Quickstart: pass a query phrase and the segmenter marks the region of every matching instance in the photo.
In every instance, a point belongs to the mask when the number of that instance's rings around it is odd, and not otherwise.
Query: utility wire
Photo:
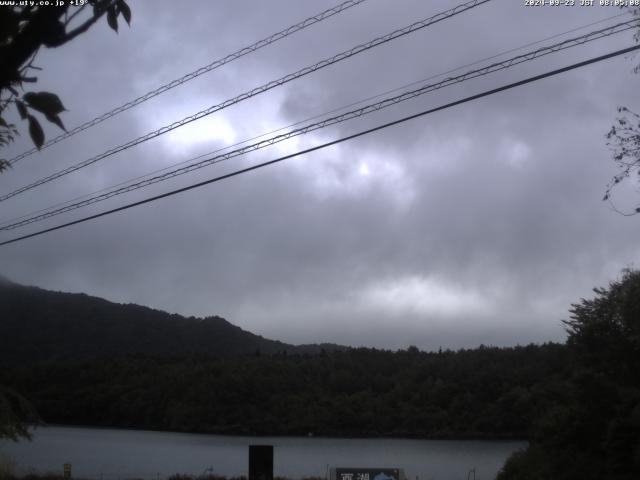
[[[48,141],[39,149],[35,147],[24,152],[9,160],[9,163],[13,165],[22,159],[94,126],[163,93],[213,70],[278,41],[306,28],[362,3],[368,0],[348,0],[334,7],[321,12],[285,29],[280,31],[200,68],[161,86],[139,97],[86,122]]]
[[[109,210],[92,215],[5,241],[0,242],[0,246],[8,245],[13,243],[95,219],[168,197],[256,170],[299,156],[347,141],[414,119],[491,95],[527,84],[624,54],[639,50],[640,45],[636,45],[580,62],[499,87],[430,109],[341,138],[287,155],[197,183]]]
[[[71,211],[181,175],[263,148],[270,146],[288,139],[369,114],[410,99],[449,86],[502,70],[557,52],[632,29],[640,26],[640,21],[634,20],[625,22],[545,47],[492,64],[482,68],[470,71],[458,76],[448,78],[437,83],[425,85],[419,88],[362,107],[252,144],[149,178],[58,208],[51,209],[47,212],[0,226],[0,231],[7,231],[40,221]]]
[[[227,146],[219,148],[156,170],[128,179],[93,192],[83,194],[68,200],[15,217],[0,222],[0,231],[6,225],[43,212],[47,212],[62,206],[68,205],[73,202],[100,194],[135,181],[140,180],[185,164],[192,162],[210,155],[216,154],[247,143],[311,121],[346,109],[408,88],[445,75],[498,58],[507,54],[563,36],[619,17],[628,15],[628,11],[619,14],[607,17],[545,38],[503,51],[497,54],[421,79],[356,101],[278,128],[243,140]]]
[[[532,42],[484,58],[410,83],[382,92],[307,118],[243,140],[227,146],[216,149],[177,163],[128,179],[93,192],[83,194],[68,200],[9,219],[0,221],[0,231],[4,225],[71,203],[124,185],[130,182],[148,177],[197,160],[267,136],[343,110],[405,89],[468,67],[477,65],[513,52],[557,38],[615,18],[628,15],[628,11],[608,17]]]
[[[142,136],[83,161],[11,192],[0,196],[0,202],[90,165],[98,161],[168,132],[218,111],[306,75],[403,36],[412,33],[488,2],[492,0],[473,0],[420,21],[354,47],[317,63],[262,85],[233,98],[213,106]]]

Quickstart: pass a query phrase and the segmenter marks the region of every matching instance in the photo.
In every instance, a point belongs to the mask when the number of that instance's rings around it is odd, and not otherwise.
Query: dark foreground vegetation
[[[595,298],[573,305],[570,321],[566,322],[569,335],[566,346],[567,362],[560,387],[556,392],[549,409],[533,417],[530,433],[530,445],[527,449],[511,456],[498,480],[535,480],[542,479],[565,480],[636,480],[640,478],[640,271],[625,271],[621,280],[613,283],[607,289],[595,289]]]
[[[63,475],[54,473],[36,474],[33,473],[21,476],[8,471],[4,472],[0,470],[0,480],[68,480]],[[209,474],[196,476],[185,474],[176,474],[166,477],[166,480],[247,480],[246,476],[229,477],[215,474]],[[323,477],[305,477],[299,480],[327,480]],[[275,476],[273,480],[291,480],[290,478]],[[72,477],[76,480],[83,480],[82,477]],[[125,480],[141,480],[143,479],[132,478],[130,479],[122,479]]]
[[[568,338],[566,345],[550,344],[508,348],[480,347],[472,350],[423,352],[414,347],[396,352],[367,349],[320,349],[317,355],[288,349],[266,353],[256,349],[249,354],[217,356],[203,352],[156,355],[145,353],[108,356],[58,355],[48,360],[21,358],[19,366],[13,357],[8,368],[0,368],[0,384],[8,385],[31,400],[44,421],[50,423],[234,434],[360,436],[393,436],[435,438],[528,438],[531,445],[509,459],[498,479],[637,480],[640,476],[640,271],[625,271],[620,281],[597,291],[594,299],[574,304],[567,324]]]
[[[531,419],[552,406],[558,390],[562,390],[565,348],[558,344],[503,349],[487,348],[455,352],[425,353],[412,349],[395,353],[365,349],[312,356],[298,355],[252,356],[218,359],[204,357],[156,358],[132,356],[112,360],[50,361],[4,371],[0,382],[11,385],[31,400],[44,420],[50,423],[126,427],[177,431],[277,435],[398,436],[443,438],[472,437],[485,438],[508,437],[524,438],[529,432]]]

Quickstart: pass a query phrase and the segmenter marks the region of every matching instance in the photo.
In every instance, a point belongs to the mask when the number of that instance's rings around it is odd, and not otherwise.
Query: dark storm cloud
[[[2,273],[15,280],[54,289],[79,291],[193,315],[221,314],[242,327],[273,338],[302,343],[326,341],[394,348],[415,344],[424,348],[475,346],[480,343],[501,345],[563,339],[561,323],[570,304],[638,259],[637,220],[616,216],[599,200],[613,171],[604,139],[618,104],[632,104],[632,60],[618,59],[455,108],[196,191],[1,249]],[[2,211],[3,218],[84,193],[357,100],[620,12],[605,8],[526,9],[517,2],[498,1],[282,87],[128,151],[42,189],[11,200]],[[142,3],[134,7],[134,24],[116,36],[103,24],[67,48],[42,54],[42,86],[60,93],[71,111],[65,121],[74,125],[332,4],[284,2],[192,2],[199,7],[184,11],[167,2]],[[3,191],[44,175],[361,42],[455,5],[450,1],[394,3],[371,1],[294,37],[205,76],[22,163],[1,179]],[[629,35],[445,90],[362,119],[199,172],[170,183],[175,187],[341,136],[630,43]],[[169,189],[161,185],[126,197],[132,200]],[[121,199],[89,211],[118,205]]]

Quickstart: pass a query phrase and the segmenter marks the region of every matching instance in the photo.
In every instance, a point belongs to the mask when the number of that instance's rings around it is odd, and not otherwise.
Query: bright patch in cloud
[[[371,194],[382,195],[400,208],[404,208],[411,204],[417,193],[411,177],[407,173],[404,165],[397,159],[368,152],[359,153],[345,152],[341,146],[332,146],[323,151],[307,157],[296,163],[300,173],[306,177],[316,196],[322,199],[333,197],[347,197],[351,198]]]
[[[381,310],[392,315],[422,314],[426,315],[453,316],[464,314],[480,315],[489,313],[491,305],[489,301],[478,292],[419,275],[414,275],[375,283],[368,286],[359,293],[359,302],[364,306],[373,310]]]
[[[221,143],[226,146],[229,146],[235,142],[237,137],[236,133],[231,124],[222,117],[218,116],[209,116],[181,127],[167,134],[167,139],[169,143],[178,145],[181,149],[186,149],[207,143]]]
[[[522,167],[529,159],[531,155],[531,148],[525,143],[521,141],[512,139],[507,139],[502,142],[501,149],[501,155],[505,162],[511,166],[516,167]]]
[[[365,177],[371,175],[371,172],[367,164],[368,163],[362,162],[360,165],[359,171],[360,175]]]

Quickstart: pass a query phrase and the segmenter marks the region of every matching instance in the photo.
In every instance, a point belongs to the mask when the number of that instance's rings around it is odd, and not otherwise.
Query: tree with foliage
[[[16,125],[5,121],[4,114],[13,104],[22,120],[27,122],[30,137],[39,149],[44,143],[45,136],[36,113],[65,130],[60,115],[66,109],[56,94],[45,91],[25,91],[25,84],[38,82],[32,71],[39,70],[33,63],[41,47],[54,48],[64,45],[85,32],[105,14],[109,26],[117,32],[119,15],[129,24],[131,20],[131,12],[125,0],[88,0],[81,6],[73,6],[68,2],[61,6],[41,5],[36,2],[16,2],[16,6],[0,6],[0,148],[13,141],[18,132]],[[38,419],[37,414],[29,401],[12,389],[0,386],[0,438],[18,439],[23,438],[30,439],[28,425]],[[6,160],[0,158],[0,173],[11,165]],[[90,15],[80,21],[87,6],[92,8]]]
[[[564,322],[568,332],[568,345],[574,349],[580,358],[588,367],[604,374],[612,376],[622,383],[637,383],[640,369],[640,270],[624,269],[621,280],[610,283],[609,288],[594,288],[595,298],[588,300],[583,299],[581,303],[572,305],[571,319]]]
[[[35,410],[29,401],[12,389],[0,387],[0,438],[7,438],[16,441],[20,439],[31,439],[31,435],[29,431],[29,425],[38,424],[39,418]]]
[[[0,147],[5,146],[13,140],[18,132],[17,126],[8,122],[2,117],[8,107],[14,105],[22,121],[27,121],[29,133],[35,145],[39,148],[44,144],[45,136],[36,114],[43,115],[45,119],[63,129],[65,128],[60,116],[65,109],[61,100],[54,93],[43,91],[25,91],[25,84],[34,83],[38,80],[32,72],[39,69],[33,63],[41,47],[54,48],[64,45],[85,32],[101,18],[106,15],[108,25],[117,33],[118,27],[118,17],[122,16],[128,25],[131,20],[131,11],[125,0],[88,0],[81,6],[72,6],[69,1],[60,6],[33,5],[28,2],[16,2],[16,5],[0,7]],[[0,173],[11,165],[4,159],[0,159]],[[87,19],[84,13],[88,7],[93,8]]]
[[[640,178],[640,115],[626,107],[622,106],[617,108],[619,116],[606,136],[608,145],[612,151],[613,159],[617,166],[619,171],[611,180],[606,188],[603,201],[611,201],[613,189],[627,179]],[[621,211],[614,206],[613,208],[619,213],[626,216],[631,216],[640,213],[640,203],[631,210],[626,212]],[[640,8],[634,8],[629,10],[636,18],[640,18]],[[636,42],[640,41],[640,31],[633,36]],[[640,73],[640,64],[634,68],[634,73]]]
[[[567,346],[571,354],[570,365],[572,374],[558,392],[554,406],[537,419],[530,445],[527,449],[512,456],[499,476],[498,480],[552,478],[556,479],[607,480],[628,480],[640,478],[640,351],[640,271],[624,270],[620,280],[610,283],[609,288],[595,288],[595,298],[572,305],[570,320],[565,321],[568,335]]]
[[[619,116],[606,137],[608,141],[607,143],[612,150],[613,158],[620,171],[614,176],[607,186],[603,200],[607,201],[611,199],[613,188],[626,179],[636,177],[640,178],[640,116],[626,107],[618,107]],[[616,211],[626,216],[630,216],[640,213],[640,203],[631,210],[633,211],[623,212],[616,208]]]

